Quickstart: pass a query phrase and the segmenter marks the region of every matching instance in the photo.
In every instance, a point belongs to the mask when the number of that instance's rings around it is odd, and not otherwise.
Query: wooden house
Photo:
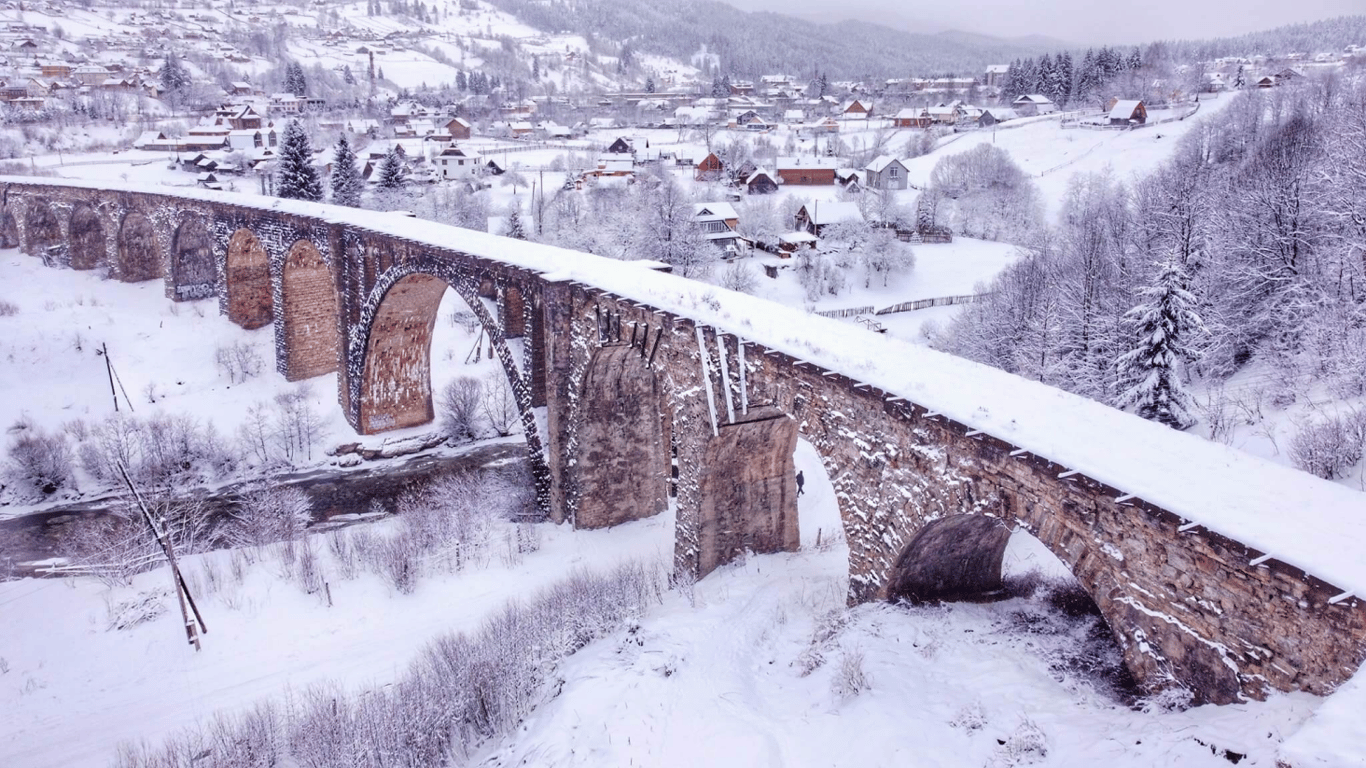
[[[765,170],[761,169],[757,169],[745,179],[745,184],[749,194],[770,194],[778,191],[778,185],[774,178]]]
[[[1019,97],[1012,104],[1012,108],[1023,117],[1030,117],[1055,113],[1058,111],[1056,104],[1045,96],[1038,94],[1027,94]]]
[[[793,185],[833,185],[835,181],[835,173],[839,162],[833,158],[825,158],[806,156],[796,157],[778,158],[775,169],[784,184]]]
[[[903,190],[907,188],[909,175],[909,170],[901,160],[887,155],[883,155],[876,158],[865,167],[865,185],[870,189]]]
[[[695,179],[699,181],[712,181],[719,180],[724,172],[724,165],[720,159],[713,153],[709,153],[706,157],[696,165]]]
[[[812,204],[809,210],[807,206],[803,206],[796,215],[795,222],[798,230],[807,232],[818,237],[829,225],[865,220],[857,202],[847,201],[845,202],[819,202]]]
[[[1141,100],[1121,100],[1116,98],[1111,100],[1109,107],[1108,121],[1110,125],[1142,125],[1146,123],[1147,113],[1146,108]]]
[[[927,128],[932,124],[932,119],[927,111],[923,108],[908,108],[901,109],[894,117],[894,126],[898,128]]]

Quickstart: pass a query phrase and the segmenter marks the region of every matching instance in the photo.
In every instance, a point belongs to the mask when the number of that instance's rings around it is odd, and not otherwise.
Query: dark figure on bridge
[[[799,470],[796,476],[797,496],[801,496],[803,494],[804,478],[803,472]]]

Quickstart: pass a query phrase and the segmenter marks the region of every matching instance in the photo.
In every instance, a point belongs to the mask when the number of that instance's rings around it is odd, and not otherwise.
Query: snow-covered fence
[[[938,297],[908,301],[877,310],[874,314],[879,315],[893,314],[924,309],[934,307],[974,303],[982,300],[991,295],[991,293]]]
[[[820,311],[813,313],[819,316],[838,319],[842,319],[862,315],[873,314],[875,309],[873,306],[859,307]]]

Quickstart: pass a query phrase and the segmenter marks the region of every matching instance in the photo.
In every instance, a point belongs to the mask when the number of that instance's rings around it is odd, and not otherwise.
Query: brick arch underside
[[[44,255],[48,247],[60,244],[62,240],[61,226],[56,215],[46,200],[33,200],[29,205],[25,215],[25,250],[29,255],[38,256]]]
[[[213,296],[216,292],[216,275],[213,240],[209,227],[203,218],[193,214],[178,227],[173,238],[170,272],[174,300],[181,301],[201,299]]]
[[[310,242],[300,241],[293,246],[285,259],[282,274],[282,294],[285,352],[285,373],[288,380],[295,381],[335,372],[339,365],[339,348],[338,301],[335,282],[327,262]]]
[[[257,237],[248,229],[238,229],[229,240],[226,257],[226,276],[227,312],[229,320],[247,330],[263,327],[273,321],[273,293],[267,252]]]
[[[442,297],[449,286],[443,279],[428,274],[411,274],[397,281],[386,292],[369,328],[360,398],[360,432],[365,434],[429,423],[433,418],[430,354],[432,334]]]
[[[81,270],[94,269],[107,264],[107,242],[105,230],[102,220],[88,204],[81,203],[73,208],[69,226],[69,262],[72,269]]]
[[[1204,642],[1187,642],[1179,630],[1144,632],[1141,628],[1153,625],[1155,617],[1125,598],[1121,568],[1106,555],[1089,547],[1081,547],[1082,557],[1075,558],[1076,542],[1061,514],[1041,503],[1023,511],[1025,527],[1067,566],[1096,607],[1120,647],[1129,672],[1142,688],[1153,693],[1175,684],[1190,690],[1197,704],[1239,701],[1241,685],[1237,674],[1215,648]],[[925,523],[902,551],[890,575],[886,592],[889,599],[907,599],[913,602],[991,599],[1005,587],[1001,574],[1003,557],[1014,521],[1008,495],[1006,505],[994,511],[1003,515],[955,514]]]
[[[124,282],[139,282],[156,279],[162,276],[162,266],[159,250],[157,246],[155,229],[149,219],[141,213],[133,212],[126,215],[120,228],[118,244],[117,278]]]

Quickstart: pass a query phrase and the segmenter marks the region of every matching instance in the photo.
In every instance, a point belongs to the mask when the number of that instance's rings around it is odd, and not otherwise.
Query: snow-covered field
[[[803,551],[750,558],[699,581],[692,593],[670,592],[631,629],[591,644],[564,663],[535,711],[515,734],[474,754],[471,764],[585,766],[782,765],[786,766],[1019,765],[1036,758],[1048,765],[1226,765],[1225,750],[1248,756],[1245,765],[1273,767],[1278,749],[1323,703],[1309,695],[1278,695],[1266,702],[1174,712],[1124,705],[1104,681],[1081,671],[1089,664],[1114,660],[1093,620],[1070,621],[1040,598],[930,608],[866,605],[845,614],[847,551],[839,537],[833,491],[809,445],[800,445],[796,461],[809,477],[800,505]],[[483,567],[422,579],[413,595],[399,595],[372,573],[341,579],[333,555],[318,535],[310,538],[329,584],[332,605],[282,577],[278,558],[264,554],[239,582],[230,575],[241,553],[221,552],[187,558],[209,631],[199,654],[186,646],[174,610],[125,630],[108,629],[109,607],[164,585],[164,569],[141,575],[131,587],[107,588],[92,580],[24,580],[0,584],[0,710],[0,764],[19,767],[107,765],[120,741],[160,739],[213,714],[296,693],[327,680],[350,692],[394,680],[427,642],[443,632],[471,632],[508,600],[521,600],[578,567],[603,572],[624,561],[668,562],[674,528],[668,515],[599,532],[541,524],[542,549],[520,558],[490,557]],[[1060,564],[1029,536],[1016,534],[1007,553],[1007,570],[1018,574],[1035,567],[1056,574]],[[1339,715],[1315,746],[1349,749]],[[205,570],[217,571],[218,586],[210,591]]]

